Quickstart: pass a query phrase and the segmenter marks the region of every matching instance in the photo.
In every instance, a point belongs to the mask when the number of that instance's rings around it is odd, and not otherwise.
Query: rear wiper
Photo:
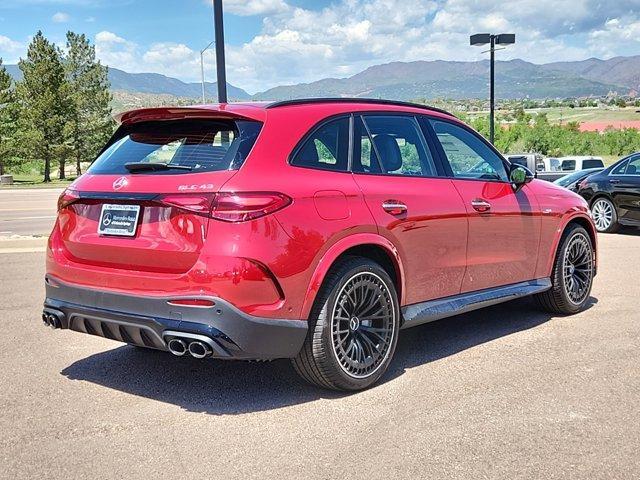
[[[172,169],[181,170],[192,170],[191,166],[172,164],[163,163],[143,162],[130,162],[123,165],[129,172],[133,173],[145,171],[163,171]]]

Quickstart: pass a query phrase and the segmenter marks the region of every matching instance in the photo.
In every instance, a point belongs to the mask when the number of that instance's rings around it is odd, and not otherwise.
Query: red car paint
[[[47,277],[80,287],[152,297],[209,295],[222,298],[247,314],[268,318],[306,320],[324,276],[334,261],[349,248],[367,245],[384,250],[395,267],[401,306],[466,292],[550,276],[561,231],[568,222],[578,217],[590,230],[595,245],[595,234],[586,203],[579,196],[552,184],[535,180],[516,192],[508,182],[392,176],[326,171],[293,166],[287,161],[295,147],[316,124],[335,115],[365,112],[403,113],[442,119],[459,125],[459,121],[446,113],[401,105],[343,102],[315,102],[270,109],[262,104],[207,105],[198,107],[143,109],[123,114],[118,118],[125,125],[151,120],[231,118],[257,120],[264,124],[249,156],[238,170],[160,175],[139,173],[130,175],[84,174],[70,186],[48,243]],[[133,201],[143,207],[134,237],[105,237],[96,233],[103,200],[75,199],[76,192],[165,195],[163,199]],[[199,213],[198,208],[216,200],[215,194],[241,194],[245,192],[274,192],[285,198],[276,211],[250,220],[232,223]],[[408,207],[405,213],[385,211],[381,205],[388,200],[401,201]],[[491,202],[491,212],[479,212],[471,206],[476,199]]]

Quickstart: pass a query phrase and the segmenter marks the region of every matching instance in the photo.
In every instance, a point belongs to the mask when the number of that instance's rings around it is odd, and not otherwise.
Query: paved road
[[[6,237],[18,235],[23,236],[48,236],[51,231],[55,219],[57,199],[62,190],[58,189],[0,189],[0,237]]]
[[[140,350],[96,337],[44,328],[39,318],[42,299],[43,253],[0,255],[0,307],[3,329],[0,339],[0,478],[147,479],[160,477],[204,478],[433,479],[520,478],[543,479],[628,479],[640,477],[640,319],[639,306],[640,234],[601,236],[601,266],[589,310],[573,317],[555,318],[536,310],[527,299],[419,327],[402,333],[394,364],[379,386],[352,396],[330,393],[301,384],[286,361],[267,363],[231,363],[177,359],[165,353]]]

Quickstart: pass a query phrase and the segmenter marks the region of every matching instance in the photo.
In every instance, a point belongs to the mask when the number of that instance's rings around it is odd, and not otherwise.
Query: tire
[[[606,197],[599,197],[591,204],[591,209],[597,231],[603,233],[615,233],[619,228],[619,226],[616,209],[613,203]]]
[[[595,271],[593,262],[594,256],[593,244],[587,231],[579,225],[570,224],[562,235],[556,255],[551,278],[552,288],[535,296],[542,308],[552,313],[568,315],[582,311],[589,299]]]
[[[382,267],[369,259],[349,256],[332,267],[326,277],[316,299],[310,315],[308,333],[301,351],[292,361],[295,370],[307,382],[326,389],[353,391],[365,389],[371,386],[386,372],[395,351],[400,324],[400,310],[396,291],[392,280]]]

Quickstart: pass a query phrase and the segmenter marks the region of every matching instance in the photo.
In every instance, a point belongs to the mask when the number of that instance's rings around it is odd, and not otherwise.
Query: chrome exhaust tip
[[[49,318],[46,312],[42,314],[42,319],[43,323],[45,326],[49,326]]]
[[[184,356],[187,352],[187,346],[184,341],[180,339],[174,338],[169,341],[167,347],[168,345],[169,350],[173,355],[178,356]]]
[[[195,341],[190,343],[188,348],[189,352],[194,358],[201,359],[206,357],[212,353],[212,351],[210,347],[204,343],[199,341]]]

